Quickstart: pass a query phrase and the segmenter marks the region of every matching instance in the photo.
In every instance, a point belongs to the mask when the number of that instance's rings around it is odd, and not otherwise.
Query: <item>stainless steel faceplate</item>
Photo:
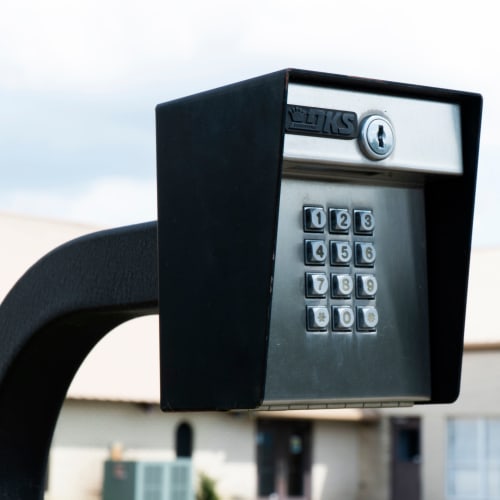
[[[284,178],[282,182],[268,354],[267,371],[263,408],[281,408],[403,405],[430,399],[429,345],[423,188],[382,185],[374,186],[356,182]],[[372,239],[376,248],[376,261],[372,270],[378,282],[375,304],[380,319],[374,332],[358,331],[356,324],[350,332],[333,332],[331,327],[322,332],[307,331],[306,306],[312,304],[320,304],[330,308],[338,302],[329,295],[323,299],[309,299],[305,297],[305,272],[319,270],[328,274],[337,270],[327,263],[323,266],[307,266],[304,261],[304,238],[319,238],[327,241],[340,237],[329,233],[328,226],[322,234],[304,233],[303,207],[310,205],[341,208],[372,210],[377,222]],[[341,270],[355,275],[360,271],[353,262]],[[344,302],[355,308],[365,302],[354,297]],[[352,234],[342,238],[352,243],[364,237]]]
[[[285,134],[283,158],[286,160],[299,162],[318,163],[328,170],[332,164],[383,170],[455,174],[461,174],[463,170],[461,142],[460,137],[460,107],[455,104],[357,92],[298,84],[290,84],[288,88],[287,105],[308,106],[329,109],[341,109],[356,113],[360,124],[365,117],[375,114],[383,116],[391,123],[394,133],[394,150],[387,158],[377,161],[365,157],[357,140],[343,140],[303,135]]]

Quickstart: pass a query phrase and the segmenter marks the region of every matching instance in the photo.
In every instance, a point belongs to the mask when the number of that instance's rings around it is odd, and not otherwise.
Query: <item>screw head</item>
[[[370,115],[363,120],[360,127],[359,142],[362,151],[369,159],[376,160],[381,160],[387,158],[393,151],[395,142],[394,133],[391,123],[384,117],[380,115]]]

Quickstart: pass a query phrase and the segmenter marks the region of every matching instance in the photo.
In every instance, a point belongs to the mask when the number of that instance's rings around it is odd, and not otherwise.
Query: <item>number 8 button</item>
[[[332,290],[332,298],[347,298],[351,296],[353,289],[353,277],[349,274],[331,274]]]

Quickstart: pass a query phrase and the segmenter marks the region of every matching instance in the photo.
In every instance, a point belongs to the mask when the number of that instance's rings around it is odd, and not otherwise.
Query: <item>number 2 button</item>
[[[344,209],[333,208],[329,209],[330,225],[330,232],[335,233],[347,233],[351,226],[351,216],[348,210]]]

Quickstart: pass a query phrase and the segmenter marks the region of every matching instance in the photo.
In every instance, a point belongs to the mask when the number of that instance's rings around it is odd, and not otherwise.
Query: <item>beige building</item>
[[[323,500],[413,500],[487,500],[500,498],[500,326],[493,319],[496,283],[500,281],[500,249],[473,251],[461,396],[456,404],[395,409],[220,413],[162,414],[159,409],[158,325],[156,316],[134,320],[109,333],[89,356],[72,383],[55,432],[50,456],[46,500],[93,500],[102,498],[106,462],[112,456],[142,464],[171,462],[190,454],[193,471],[193,483],[202,472],[216,480],[218,493],[225,499],[288,498]],[[0,216],[3,239],[0,254],[3,265],[0,295],[4,296],[23,272],[40,257],[59,244],[94,229],[89,227],[4,214]],[[288,496],[272,493],[287,491]]]

